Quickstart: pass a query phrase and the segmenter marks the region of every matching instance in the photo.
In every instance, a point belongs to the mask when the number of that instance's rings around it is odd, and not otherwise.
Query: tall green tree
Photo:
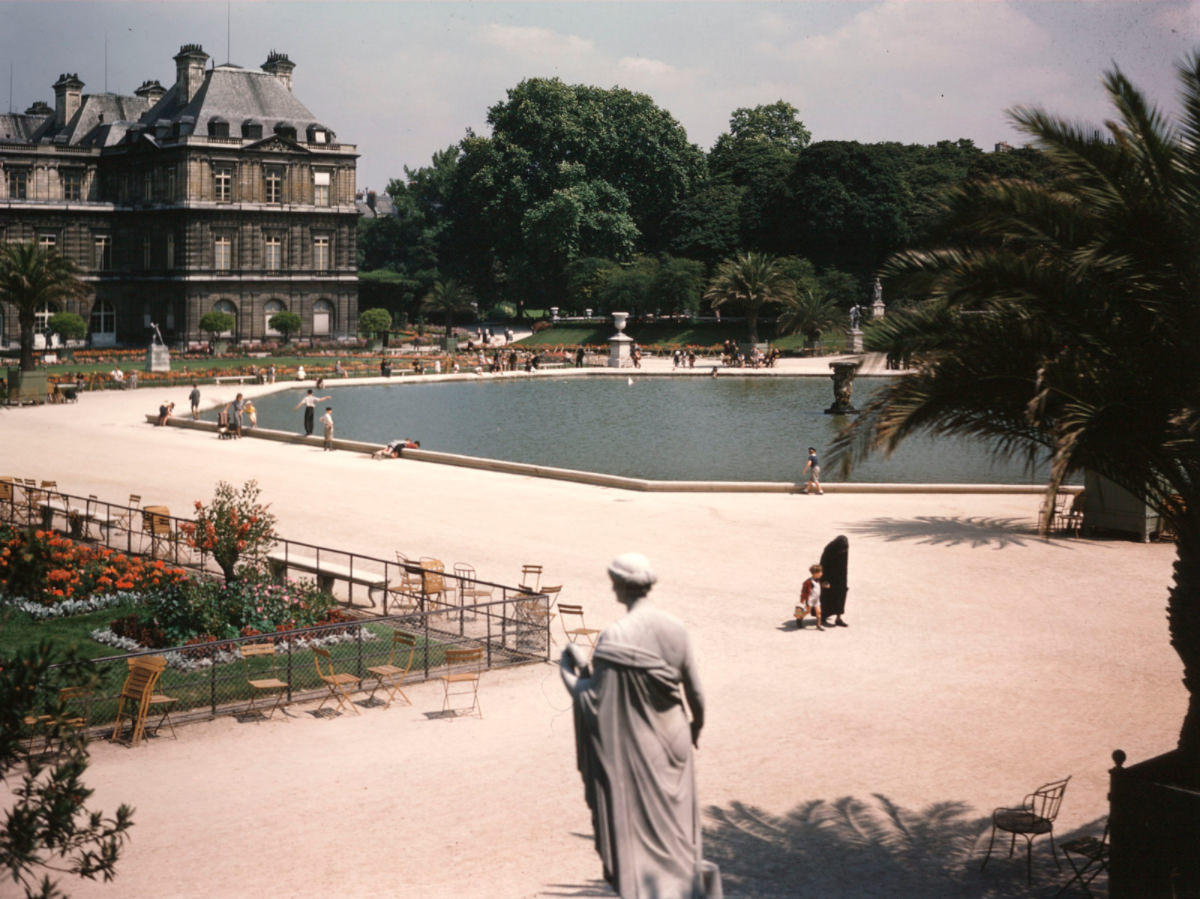
[[[757,322],[760,311],[767,306],[786,302],[795,297],[794,283],[786,274],[776,258],[767,254],[748,252],[729,259],[718,268],[703,297],[716,309],[728,304],[745,313],[748,327],[748,339],[752,344],[758,342]]]
[[[891,382],[835,440],[831,460],[844,468],[873,451],[890,451],[916,431],[990,438],[997,454],[1050,452],[1049,500],[1067,475],[1089,469],[1119,484],[1154,508],[1176,530],[1178,559],[1168,601],[1169,638],[1181,659],[1190,700],[1177,747],[1195,788],[1200,781],[1200,351],[1200,53],[1181,64],[1182,110],[1172,124],[1115,68],[1105,79],[1115,113],[1104,134],[1034,108],[1012,112],[1015,124],[1034,139],[1060,177],[1052,184],[1018,180],[970,181],[950,193],[936,238],[924,249],[902,252],[890,261],[884,273],[922,301],[900,315],[890,314],[866,333],[869,348],[910,354],[917,367],[910,376]]]
[[[34,369],[33,349],[36,314],[45,304],[57,304],[67,299],[82,295],[87,289],[79,279],[77,267],[68,259],[52,249],[45,249],[33,243],[18,243],[4,245],[0,250],[0,301],[13,306],[17,312],[20,335],[20,366],[22,371],[30,371]]]

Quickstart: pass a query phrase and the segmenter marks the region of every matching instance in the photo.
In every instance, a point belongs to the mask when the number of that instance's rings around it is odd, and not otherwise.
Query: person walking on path
[[[326,407],[324,415],[320,418],[323,426],[324,444],[324,451],[333,451],[334,424],[331,407]]]
[[[191,390],[189,394],[189,399],[191,415],[194,420],[198,419],[201,394],[197,383],[193,382]]]
[[[233,401],[226,406],[225,410],[228,415],[232,431],[236,438],[242,437],[243,421],[243,416],[245,405],[243,394],[239,392]]]
[[[307,392],[295,406],[294,411],[304,405],[304,430],[305,436],[311,436],[314,428],[315,406],[317,402],[329,400],[331,396],[315,397],[313,389],[308,389]]]
[[[801,590],[800,602],[795,609],[795,616],[797,620],[797,629],[804,629],[806,616],[811,613],[816,617],[817,630],[825,630],[822,616],[823,570],[821,564],[812,564],[810,568],[810,577],[803,582]]]
[[[806,465],[802,471],[802,475],[807,474],[808,480],[804,490],[806,494],[815,492],[819,495],[824,494],[819,479],[820,468],[818,456],[815,447],[809,447]]]
[[[823,577],[824,584],[822,592],[823,613],[826,618],[833,617],[832,625],[827,619],[823,624],[839,627],[849,627],[843,618],[848,587],[848,539],[842,534],[827,544],[822,553],[820,563],[824,572]]]

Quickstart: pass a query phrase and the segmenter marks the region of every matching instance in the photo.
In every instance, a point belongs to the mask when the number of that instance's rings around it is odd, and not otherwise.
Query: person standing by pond
[[[324,451],[333,451],[334,424],[331,407],[326,407],[324,414],[321,418],[321,422],[323,426],[324,445],[323,447]]]
[[[722,891],[718,866],[702,859],[700,821],[693,751],[704,723],[704,703],[688,634],[677,619],[650,606],[645,597],[657,579],[647,559],[639,553],[625,553],[607,567],[614,593],[628,613],[603,631],[590,658],[585,648],[568,643],[561,657],[561,676],[574,705],[577,760],[593,822],[595,847],[601,858],[604,878],[622,898],[720,899]]]
[[[824,493],[819,480],[820,469],[819,461],[815,447],[809,447],[807,461],[802,472],[802,476],[807,474],[807,482],[804,491],[807,495],[814,492],[820,495]]]
[[[189,399],[191,415],[194,420],[198,419],[199,415],[199,410],[201,395],[197,383],[193,382],[191,390],[189,394]]]
[[[305,436],[311,436],[314,428],[315,410],[315,406],[317,402],[329,400],[331,396],[315,397],[313,389],[308,389],[307,392],[295,406],[294,411],[304,405],[304,430]]]
[[[225,411],[229,416],[230,425],[234,436],[239,439],[242,435],[243,423],[243,418],[245,403],[243,394],[239,392],[236,396],[234,400],[225,407]]]

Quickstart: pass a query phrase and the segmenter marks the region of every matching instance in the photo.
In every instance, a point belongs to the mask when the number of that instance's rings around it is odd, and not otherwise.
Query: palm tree
[[[20,367],[22,371],[34,370],[33,351],[35,317],[38,310],[49,303],[54,303],[83,294],[87,287],[77,278],[77,270],[72,262],[52,249],[45,249],[33,243],[19,243],[4,245],[0,250],[0,301],[16,307],[20,332]]]
[[[422,311],[427,314],[444,313],[446,321],[446,335],[448,339],[452,332],[452,323],[455,315],[475,310],[477,303],[469,287],[455,279],[437,280],[422,301]]]
[[[844,469],[874,450],[890,451],[916,430],[993,438],[996,453],[1050,453],[1049,491],[1040,526],[1046,529],[1055,491],[1068,474],[1089,469],[1121,485],[1158,512],[1177,534],[1177,564],[1167,606],[1171,642],[1181,658],[1190,701],[1176,752],[1194,780],[1200,776],[1200,253],[1200,52],[1180,65],[1183,109],[1173,125],[1115,68],[1104,80],[1116,113],[1105,135],[1034,109],[1017,109],[1010,116],[1049,157],[1060,177],[1050,185],[1004,180],[963,185],[947,197],[941,229],[928,249],[903,252],[890,259],[883,272],[923,299],[912,311],[883,319],[867,334],[871,348],[911,355],[917,367],[912,376],[896,380],[837,437],[830,458]]]
[[[815,344],[823,332],[830,330],[838,323],[842,314],[835,300],[828,297],[820,290],[802,290],[783,302],[784,308],[778,319],[778,329],[781,334],[787,334],[799,331],[804,334],[810,346]]]
[[[747,252],[726,260],[720,265],[703,296],[715,310],[727,302],[742,307],[746,313],[749,340],[751,344],[758,343],[757,320],[759,312],[764,306],[790,301],[795,295],[794,283],[781,269],[776,258],[768,254]]]

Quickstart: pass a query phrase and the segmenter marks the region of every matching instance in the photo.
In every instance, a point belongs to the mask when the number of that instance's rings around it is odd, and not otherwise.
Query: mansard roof
[[[0,143],[32,143],[36,141],[35,133],[45,124],[47,116],[27,113],[0,113]],[[49,118],[54,117],[50,113]]]
[[[123,138],[128,125],[138,120],[150,106],[145,98],[108,93],[82,95],[78,109],[70,121],[60,128],[56,126],[54,115],[41,119],[41,126],[34,135],[34,140],[76,146],[104,147],[116,144]]]
[[[164,119],[174,122],[186,115],[194,117],[194,134],[208,134],[208,123],[212,120],[223,120],[231,125],[231,136],[240,136],[241,122],[252,118],[264,126],[264,134],[270,134],[279,125],[294,128],[297,134],[304,134],[311,124],[324,128],[307,108],[272,74],[225,64],[210,69],[195,96],[186,104],[182,104],[178,85],[173,86],[142,119],[149,125]]]

